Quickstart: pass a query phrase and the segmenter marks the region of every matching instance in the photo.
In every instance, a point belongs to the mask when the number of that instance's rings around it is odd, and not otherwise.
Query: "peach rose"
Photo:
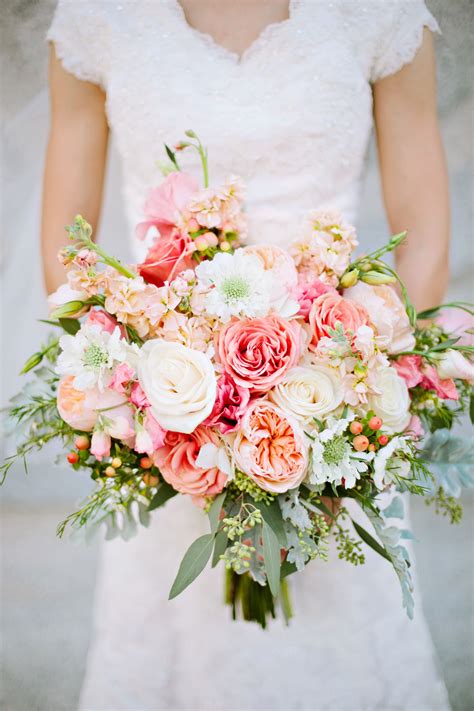
[[[342,324],[345,332],[351,336],[356,332],[359,327],[369,323],[369,317],[364,307],[354,302],[348,300],[336,293],[330,292],[320,296],[314,301],[309,314],[309,321],[312,332],[312,342],[310,346],[313,350],[322,337],[331,337],[330,331],[336,328],[338,323]]]
[[[241,423],[241,428],[234,441],[234,455],[237,466],[261,488],[272,493],[282,493],[299,485],[304,479],[308,462],[308,455],[303,432],[298,422],[273,404],[263,400],[256,400],[249,408]]]
[[[223,327],[219,335],[218,351],[220,360],[225,371],[232,377],[236,384],[247,388],[254,393],[266,392],[279,383],[290,368],[297,363],[300,354],[301,326],[295,321],[290,321],[274,314],[267,317],[234,321]]]
[[[95,388],[87,390],[78,390],[73,387],[74,376],[66,376],[61,379],[59,383],[57,397],[57,407],[61,418],[75,430],[84,431],[92,431],[97,421],[99,414],[98,409],[115,407],[124,403],[124,397],[112,390],[108,389],[102,392]]]
[[[168,431],[164,438],[164,444],[153,455],[153,461],[160,471],[164,479],[176,490],[183,494],[188,494],[194,497],[210,496],[221,492],[227,480],[227,475],[216,467],[208,468],[203,468],[196,465],[196,461],[202,446],[209,443],[218,445],[218,440],[215,434],[204,426],[199,426],[194,432],[187,434]]]

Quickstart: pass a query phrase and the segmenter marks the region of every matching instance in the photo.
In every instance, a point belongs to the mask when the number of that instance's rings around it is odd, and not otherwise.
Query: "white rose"
[[[217,384],[212,362],[206,354],[196,351],[181,344],[155,339],[145,343],[140,352],[138,367],[139,382],[151,405],[152,413],[160,425],[165,429],[177,432],[190,433],[211,413],[216,398]]]
[[[436,366],[438,374],[441,379],[449,379],[447,378],[467,380],[472,385],[474,382],[474,365],[460,352],[455,350],[449,349],[440,356]]]
[[[392,354],[400,353],[415,348],[415,338],[404,306],[395,290],[389,285],[373,286],[360,281],[356,285],[344,291],[344,297],[363,305],[369,314],[371,322],[375,328],[379,337],[379,345]]]
[[[336,409],[342,403],[343,393],[342,383],[337,373],[332,368],[322,365],[314,365],[312,366],[299,366],[291,369],[270,394],[271,399],[282,409],[286,412],[290,412],[300,420],[320,419]]]
[[[396,370],[391,367],[387,367],[380,370],[375,376],[374,385],[379,392],[378,394],[373,393],[368,396],[369,407],[375,411],[376,415],[382,419],[384,428],[388,431],[402,431],[408,426],[411,416],[409,412],[410,401],[408,389],[403,379],[399,377]]]

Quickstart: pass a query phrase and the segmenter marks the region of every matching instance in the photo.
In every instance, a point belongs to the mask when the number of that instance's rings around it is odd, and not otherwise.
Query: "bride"
[[[356,219],[360,183],[369,136],[375,125],[386,210],[392,233],[409,230],[410,239],[397,256],[398,268],[419,310],[441,301],[447,283],[449,218],[446,173],[436,114],[434,57],[431,33],[438,25],[420,0],[60,0],[49,34],[52,119],[44,182],[42,241],[47,290],[57,289],[64,273],[55,256],[64,241],[64,227],[78,211],[96,226],[100,210],[109,130],[114,131],[123,165],[125,202],[132,235],[147,189],[161,180],[156,165],[164,141],[174,144],[191,127],[209,148],[211,176],[217,182],[231,172],[241,175],[248,187],[247,204],[251,240],[287,245],[293,236],[289,229],[314,207],[338,208],[350,222]],[[449,708],[445,688],[436,670],[431,643],[419,603],[412,623],[404,616],[393,570],[369,549],[365,566],[353,569],[333,555],[330,563],[314,563],[295,579],[293,591],[296,615],[289,628],[276,621],[265,632],[249,624],[230,621],[221,599],[220,569],[205,572],[181,597],[168,603],[167,594],[184,550],[206,524],[192,504],[175,497],[134,540],[107,542],[103,547],[96,603],[95,632],[81,699],[81,710],[225,709],[239,711],[275,709],[338,710],[395,709],[417,711]],[[199,171],[190,155],[187,170]]]

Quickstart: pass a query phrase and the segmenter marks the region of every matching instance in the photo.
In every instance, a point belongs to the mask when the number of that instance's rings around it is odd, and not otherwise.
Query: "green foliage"
[[[276,495],[272,494],[261,489],[251,478],[239,471],[237,471],[234,479],[232,480],[227,488],[234,497],[238,497],[239,494],[244,493],[251,497],[256,502],[264,502],[269,504],[274,500]]]
[[[182,561],[169,595],[170,600],[179,594],[195,580],[205,567],[211,555],[214,543],[215,534],[211,533],[202,536],[193,542],[187,551]]]
[[[434,505],[435,509],[435,512],[449,518],[451,524],[457,524],[462,520],[463,510],[461,506],[454,496],[447,496],[443,488],[441,486],[434,495],[425,499],[425,505]]]

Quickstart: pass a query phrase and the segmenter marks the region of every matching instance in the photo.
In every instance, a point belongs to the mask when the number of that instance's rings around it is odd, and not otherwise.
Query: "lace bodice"
[[[60,0],[49,34],[66,69],[80,78],[100,84],[106,92],[108,117],[122,158],[126,207],[131,226],[140,219],[146,190],[161,179],[156,160],[163,158],[162,144],[177,142],[187,128],[193,128],[209,148],[211,182],[218,181],[231,172],[240,175],[248,185],[247,207],[251,239],[286,244],[306,211],[320,207],[338,207],[349,220],[355,220],[360,179],[372,123],[372,83],[394,72],[412,59],[421,42],[423,25],[435,31],[438,25],[421,0],[290,0],[289,20],[268,26],[241,58],[217,44],[212,38],[189,27],[178,0]],[[188,166],[198,174],[199,166],[189,156]]]

